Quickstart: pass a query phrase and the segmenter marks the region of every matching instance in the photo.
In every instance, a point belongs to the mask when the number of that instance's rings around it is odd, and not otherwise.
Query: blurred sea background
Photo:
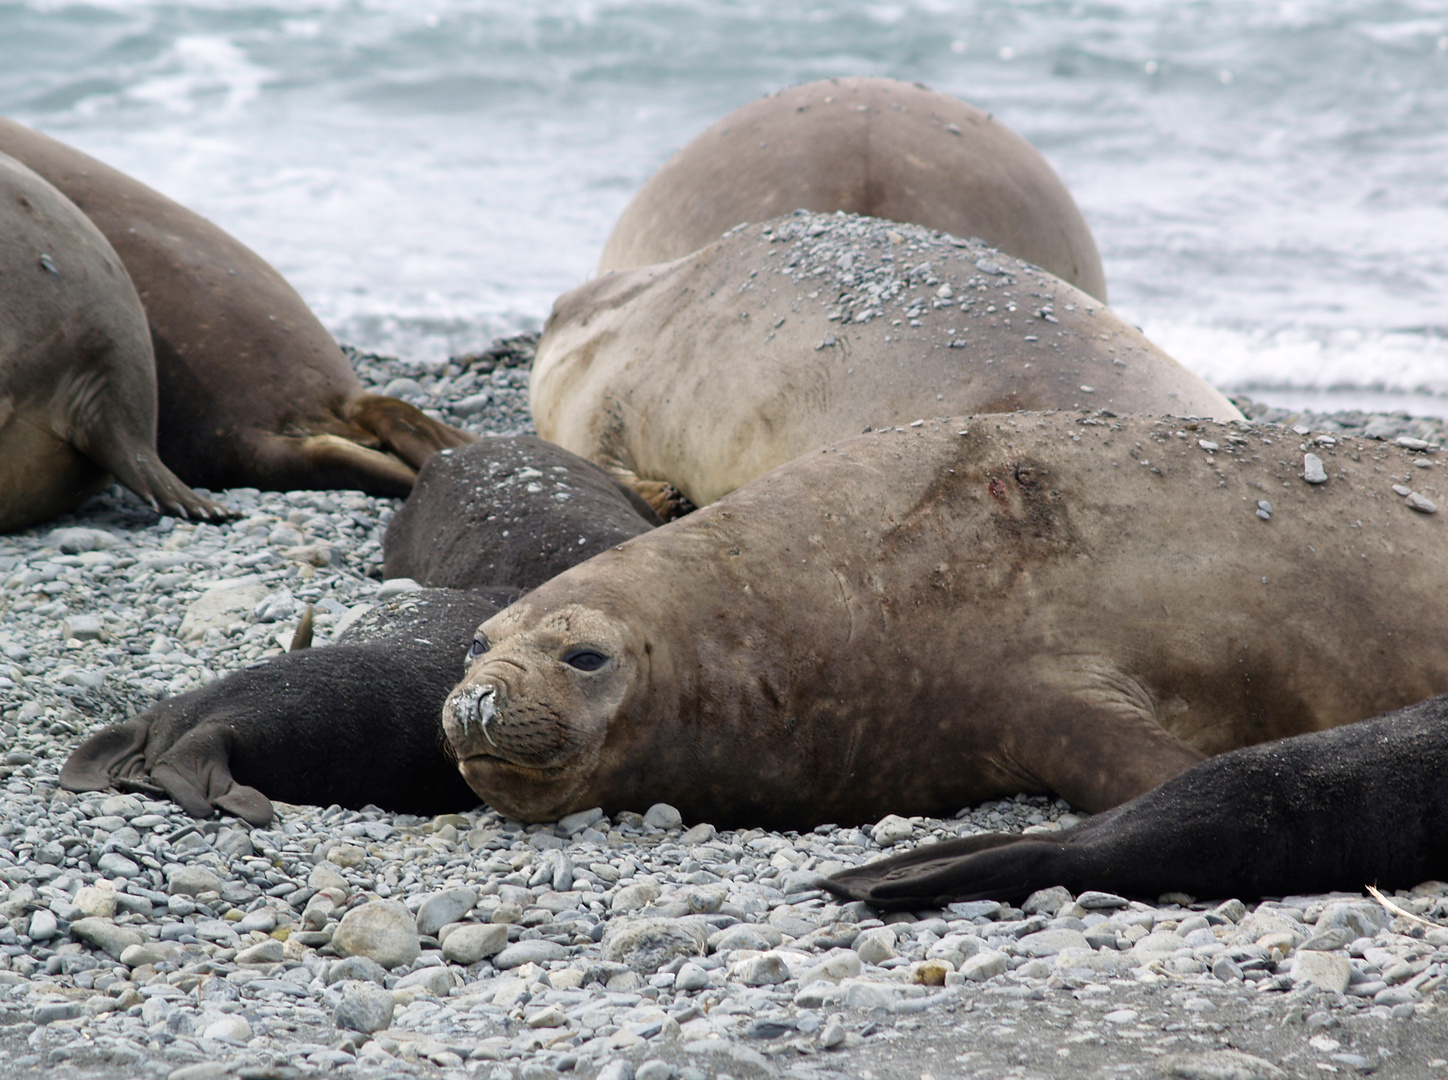
[[[1044,152],[1076,197],[1102,248],[1112,305],[1162,346],[1217,385],[1278,405],[1401,409],[1448,416],[1448,6],[1437,0],[1019,0],[911,0],[901,3],[720,0],[0,0],[0,109],[139,178],[230,230],[284,273],[342,342],[421,360],[479,349],[495,336],[541,327],[555,296],[589,277],[610,228],[632,194],[667,157],[724,113],[769,91],[828,76],[871,74],[923,82],[990,111]]]

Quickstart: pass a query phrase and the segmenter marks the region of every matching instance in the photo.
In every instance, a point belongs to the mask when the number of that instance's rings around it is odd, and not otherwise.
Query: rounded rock
[[[416,916],[417,929],[420,934],[434,937],[443,925],[458,921],[476,905],[478,897],[476,890],[464,887],[459,887],[432,894],[424,900]]]
[[[679,957],[703,956],[707,946],[706,934],[695,922],[678,919],[654,918],[644,919],[616,920],[610,923],[602,941],[603,958],[607,961],[624,964],[640,974],[652,974]]]
[[[373,900],[349,911],[343,916],[331,940],[332,947],[343,957],[364,956],[389,969],[411,963],[421,954],[416,922],[405,906],[393,900]]]
[[[334,1014],[334,1020],[338,1028],[369,1034],[388,1028],[391,1024],[396,1002],[391,992],[369,982],[353,982],[346,985]]]
[[[442,943],[442,952],[444,959],[450,962],[468,965],[497,954],[507,947],[507,925],[499,923],[465,923],[454,928]]]

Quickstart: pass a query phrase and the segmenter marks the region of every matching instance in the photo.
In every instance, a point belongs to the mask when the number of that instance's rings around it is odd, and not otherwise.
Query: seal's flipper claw
[[[62,767],[59,780],[61,788],[75,792],[108,790],[119,780],[135,780],[145,775],[145,749],[151,725],[144,715],[110,726],[89,737],[75,749]]]
[[[477,441],[475,436],[432,419],[415,406],[397,399],[378,395],[363,395],[349,406],[346,420],[376,438],[382,446],[415,469],[420,467],[431,455],[439,450],[471,444]]]
[[[881,909],[907,909],[941,905],[952,901],[982,899],[1017,900],[1040,888],[1060,883],[1054,879],[1062,844],[1034,837],[1009,834],[980,834],[924,847],[820,879],[819,886],[842,898],[862,901]]]

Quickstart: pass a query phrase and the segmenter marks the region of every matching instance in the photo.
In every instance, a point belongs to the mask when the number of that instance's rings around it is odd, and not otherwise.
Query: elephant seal
[[[94,225],[60,192],[13,158],[0,152],[0,532],[24,528],[72,508],[105,483],[108,472],[159,511],[204,519],[227,517],[227,510],[191,490],[163,465],[156,446],[156,383],[150,343],[139,298],[117,255]]]
[[[476,626],[526,589],[657,524],[641,501],[590,464],[530,437],[497,437],[435,455],[423,468],[411,497],[389,525],[384,545],[388,577],[411,576],[425,584],[454,586],[402,593],[363,617],[329,646],[288,653],[163,702],[82,742],[63,767],[60,783],[72,791],[98,790],[118,784],[168,794],[193,815],[206,816],[220,808],[259,825],[271,818],[270,796],[284,801],[361,806],[371,803],[399,812],[434,813],[464,808],[476,802],[445,750],[439,727],[440,706],[462,675]]]
[[[399,594],[362,617],[331,646],[288,652],[256,667],[234,672],[203,688],[161,701],[141,714],[89,737],[67,760],[59,776],[62,787],[77,792],[114,787],[168,796],[193,816],[207,817],[220,808],[256,826],[266,826],[274,815],[271,800],[358,808],[372,802],[398,812],[433,814],[462,810],[477,803],[445,753],[436,720],[442,701],[463,671],[467,649],[477,623],[507,605],[517,591],[416,590]]]
[[[213,224],[139,182],[74,149],[12,121],[0,117],[0,150],[23,162],[70,198],[111,242],[138,290],[150,327],[159,397],[158,448],[162,459],[187,483],[214,489],[249,486],[273,490],[355,488],[377,495],[406,497],[418,466],[437,449],[469,443],[473,437],[437,422],[406,402],[367,393],[338,346],[286,281],[260,257]]]
[[[443,710],[444,729],[470,787],[490,805],[512,816],[541,821],[595,805],[608,812],[668,801],[688,819],[801,831],[822,822],[876,821],[883,813],[938,815],[993,796],[1053,791],[1093,813],[1131,799],[1215,753],[1363,719],[1448,690],[1448,612],[1439,600],[1448,581],[1444,520],[1415,510],[1442,496],[1441,465],[1419,470],[1405,449],[1353,439],[1306,444],[1290,431],[1164,419],[1020,413],[938,422],[855,438],[805,454],[696,513],[620,545],[550,580],[480,626],[471,667]],[[1419,484],[1416,501],[1395,496],[1393,481]]]
[[[1373,884],[1386,889],[1404,888],[1448,875],[1448,697],[1441,696],[1372,720],[1238,750],[1205,761],[1154,789],[1071,830],[1055,835],[980,834],[925,847],[823,878],[819,885],[837,895],[883,908],[917,908],[983,897],[1017,902],[1038,889],[1061,884],[1074,893],[1090,889],[1153,899],[1171,890],[1203,897],[1306,895]]]
[[[1098,302],[1032,265],[946,234],[854,216],[797,214],[743,227],[683,260],[597,278],[558,299],[537,348],[529,393],[538,434],[630,480],[671,483],[696,505],[705,505],[771,468],[833,440],[928,417],[1029,409],[1086,407],[1125,412],[1241,418],[1234,405]]]
[[[422,468],[409,498],[388,524],[384,540],[384,578],[409,577],[432,587],[464,589],[495,585],[531,589],[569,567],[662,522],[643,499],[596,466],[533,436],[483,438],[472,445],[438,452]]]
[[[1064,184],[1037,150],[986,112],[924,86],[872,76],[819,81],[785,90],[739,108],[703,132],[664,164],[633,197],[609,236],[598,268],[602,272],[670,261],[696,251],[739,223],[763,221],[800,208],[820,212],[843,211],[921,225],[985,242],[1038,265],[1104,303],[1107,289],[1094,238]]]

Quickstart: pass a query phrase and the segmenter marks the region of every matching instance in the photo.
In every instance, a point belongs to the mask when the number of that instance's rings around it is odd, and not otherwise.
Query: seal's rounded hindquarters
[[[341,350],[292,287],[262,258],[211,222],[130,177],[74,149],[12,121],[0,117],[0,150],[24,162],[72,200],[114,247],[140,295],[151,337],[158,411],[156,446],[163,460],[187,483],[216,490],[244,485],[273,490],[356,488],[375,495],[406,497],[417,469],[435,450],[473,442],[473,436],[436,421],[408,402],[367,394]]]
[[[157,450],[157,392],[151,346],[142,305],[120,259],[102,234],[63,194],[15,159],[0,152],[0,532],[23,528],[72,508],[104,484],[108,473],[160,511],[205,519],[226,517],[229,511],[192,490],[163,465]]]

